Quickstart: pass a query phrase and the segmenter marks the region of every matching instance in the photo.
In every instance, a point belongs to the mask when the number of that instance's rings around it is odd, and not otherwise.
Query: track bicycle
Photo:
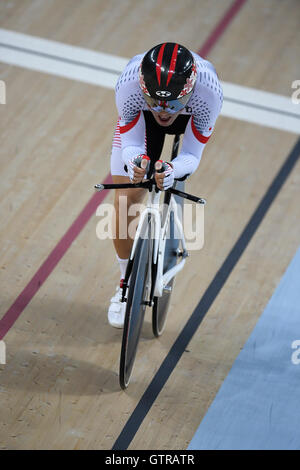
[[[140,215],[122,287],[122,302],[127,302],[125,317],[120,358],[119,381],[122,389],[126,389],[129,385],[145,315],[146,306],[152,307],[152,328],[154,336],[159,337],[163,332],[166,324],[168,308],[176,274],[183,269],[186,259],[189,255],[187,251],[182,222],[179,212],[179,205],[183,213],[183,198],[205,205],[206,200],[183,192],[185,181],[175,180],[173,187],[164,191],[164,203],[161,205],[161,192],[156,185],[155,179],[151,177],[138,184],[127,183],[121,184],[98,184],[94,186],[96,190],[124,188],[144,188],[148,190],[148,200],[147,205]],[[171,160],[177,155],[180,141],[180,135],[176,135],[173,143]]]

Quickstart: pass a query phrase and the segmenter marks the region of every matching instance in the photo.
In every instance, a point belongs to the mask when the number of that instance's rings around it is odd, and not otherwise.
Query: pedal
[[[163,291],[166,292],[171,293],[172,289],[172,287],[170,286],[165,286],[164,288],[163,286]]]
[[[175,253],[177,257],[179,257],[183,256],[183,251],[178,248],[179,249],[176,249]]]
[[[152,307],[154,303],[153,301],[142,301],[141,304],[144,305]]]
[[[187,250],[183,250],[177,249],[175,253],[177,257],[181,257],[185,258],[190,256],[190,255]]]

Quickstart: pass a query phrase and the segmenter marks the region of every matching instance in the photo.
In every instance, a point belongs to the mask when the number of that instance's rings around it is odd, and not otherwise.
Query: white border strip
[[[294,104],[291,97],[290,98],[280,95],[229,83],[224,82],[222,83],[224,94],[224,102],[221,114],[228,117],[266,126],[293,133],[300,134],[300,105]],[[293,91],[291,87],[291,96]]]
[[[109,88],[114,88],[119,74],[126,65],[129,60],[123,58],[68,45],[23,34],[5,30],[0,28],[0,61],[12,65],[49,74]]]
[[[112,89],[115,87],[118,77],[126,65],[129,59],[77,47],[0,28],[0,62],[62,77]],[[224,93],[224,102],[221,114],[224,116],[265,126],[293,133],[300,134],[300,105],[294,104],[291,98],[230,83],[222,82]]]

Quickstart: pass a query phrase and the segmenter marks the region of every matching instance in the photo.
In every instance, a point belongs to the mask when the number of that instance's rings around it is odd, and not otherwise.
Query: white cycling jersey
[[[223,92],[216,71],[211,63],[192,52],[195,59],[197,70],[197,80],[191,97],[186,106],[180,114],[191,115],[184,133],[181,150],[177,157],[172,162],[176,179],[194,173],[198,166],[205,146],[212,133],[218,116],[221,110],[223,99]],[[122,163],[127,165],[130,160],[138,155],[147,153],[147,140],[145,120],[142,111],[149,110],[139,84],[138,69],[145,54],[140,54],[132,58],[127,65],[118,80],[116,87],[116,101],[119,117],[113,141],[112,168],[112,174],[124,174],[117,170],[116,155],[121,153]]]

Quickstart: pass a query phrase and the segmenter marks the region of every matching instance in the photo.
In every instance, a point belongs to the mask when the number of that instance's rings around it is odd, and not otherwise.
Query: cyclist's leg
[[[135,215],[129,216],[129,210],[132,205],[142,203],[145,193],[142,189],[120,189],[115,191],[115,197],[114,204],[115,208],[114,225],[114,245],[120,266],[121,273],[121,277],[126,267],[126,263],[129,257],[133,241],[132,234],[128,233],[129,224],[135,219]],[[178,134],[183,133],[190,117],[189,115],[179,115],[171,126],[164,128],[157,123],[150,111],[144,111],[144,117],[146,126],[147,146],[147,153],[151,160],[150,172],[152,170],[155,162],[160,158],[163,147],[166,134]],[[130,181],[124,168],[124,164],[121,153],[121,140],[119,126],[119,120],[115,132],[113,142],[111,158],[111,172],[114,183],[126,183]]]
[[[120,278],[121,280],[125,278],[126,270],[138,222],[139,214],[143,209],[143,207],[139,208],[139,204],[143,202],[146,190],[140,189],[120,189],[115,191],[115,200],[114,205],[115,209],[113,222],[115,227],[115,232],[116,236],[113,240],[116,252],[116,257],[118,261],[120,269]],[[119,303],[116,305],[112,305],[111,308],[112,312],[117,311],[121,314],[120,324],[123,324],[125,309],[125,304],[123,303],[119,304],[122,290],[118,289],[117,298],[113,300],[113,304]],[[113,182],[116,184],[130,181],[128,177],[113,175]],[[131,209],[133,204],[137,204],[137,211],[134,211],[134,215],[129,215]]]
[[[145,190],[141,189],[116,189],[114,196],[114,213],[112,223],[114,236],[113,241],[117,259],[120,269],[120,279],[124,279],[133,241],[133,234],[129,233],[129,224],[135,219],[135,215],[129,216],[129,212],[132,205],[141,203],[145,195]],[[111,173],[114,184],[126,183],[131,182],[124,168],[121,152],[121,146],[119,136],[119,129],[117,125],[112,147],[111,160]],[[115,295],[111,298],[111,302],[108,311],[108,320],[111,325],[118,328],[123,328],[126,307],[126,303],[121,301],[122,289],[117,286]]]
[[[129,225],[135,219],[136,215],[129,215],[130,209],[133,204],[142,204],[145,194],[145,189],[115,189],[114,209],[115,207],[113,225],[114,223],[113,232],[115,236],[114,240],[114,246],[117,254],[120,259],[128,259],[129,257],[133,241],[133,234],[128,232]],[[112,175],[113,183],[117,184],[130,182],[130,179],[126,176],[116,175]]]
[[[115,191],[115,197],[114,204],[115,208],[114,227],[114,245],[118,258],[126,261],[129,257],[133,241],[132,234],[128,233],[128,226],[134,220],[136,216],[128,216],[129,209],[134,204],[141,204],[145,195],[145,190],[139,189],[120,189]],[[146,128],[147,152],[151,160],[150,172],[156,160],[159,159],[164,144],[165,132],[159,125],[155,124],[155,120],[150,112],[144,112]],[[115,132],[113,142],[111,158],[111,172],[114,183],[124,183],[131,182],[124,168],[124,163],[122,159],[121,138],[120,136],[119,121],[118,121]]]
[[[114,206],[115,211],[113,220],[114,246],[118,259],[127,260],[130,254],[133,241],[131,237],[128,236],[128,226],[135,216],[128,216],[128,211],[132,204],[137,204],[142,202],[145,194],[145,190],[139,189],[115,189]],[[120,135],[119,122],[118,120],[114,136],[111,155],[111,173],[114,184],[128,183],[130,180],[124,168],[124,163],[122,159],[121,139]]]
[[[115,237],[113,240],[116,253],[116,257],[119,264],[120,272],[120,279],[124,279],[133,240],[128,233],[128,225],[135,217],[127,215],[132,204],[140,203],[143,198],[145,190],[134,189],[125,189],[123,190],[115,190],[114,213],[113,223],[115,227]],[[124,324],[125,313],[126,309],[126,302],[121,302],[122,292],[121,288],[118,284],[115,294],[111,299],[110,305],[108,311],[108,320],[111,325],[117,328],[122,328]],[[129,178],[124,176],[113,175],[113,180],[114,184],[128,182]]]

